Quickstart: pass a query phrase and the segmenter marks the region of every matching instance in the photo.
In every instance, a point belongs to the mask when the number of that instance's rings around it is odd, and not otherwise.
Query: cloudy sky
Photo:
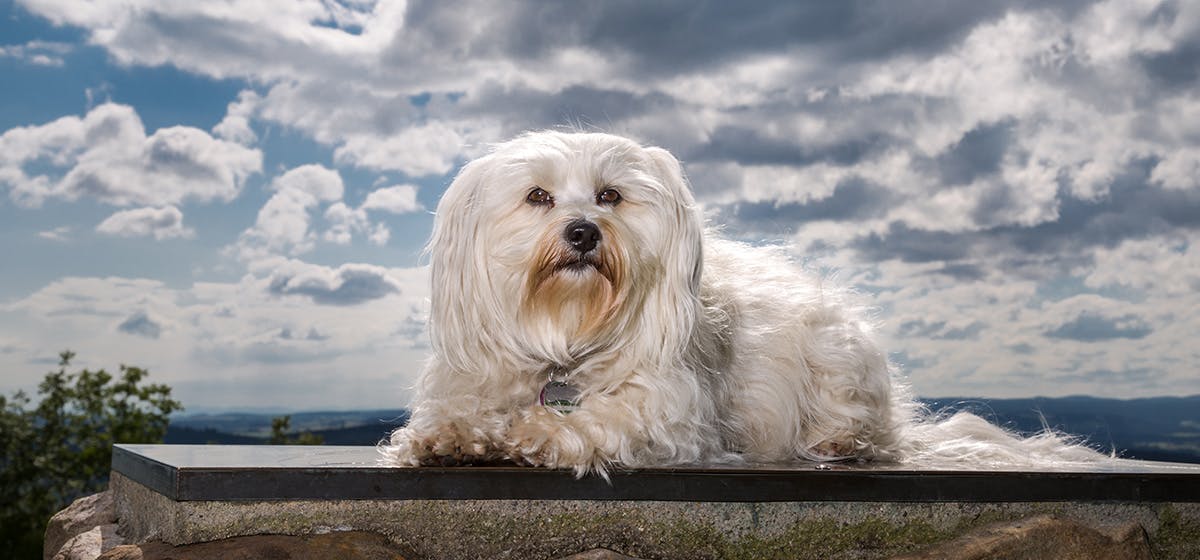
[[[998,397],[1082,394],[1117,397],[1200,394],[1200,4],[1181,0],[909,2],[600,2],[575,4],[332,0],[162,2],[158,0],[0,0],[0,392],[32,387],[65,347],[77,351],[79,365],[114,368],[121,362],[147,367],[194,411],[216,407],[351,408],[400,406],[426,352],[427,276],[420,257],[438,198],[461,163],[520,131],[553,127],[609,131],[668,148],[681,159],[709,218],[733,238],[788,246],[809,267],[856,286],[878,309],[887,346],[920,395]]]

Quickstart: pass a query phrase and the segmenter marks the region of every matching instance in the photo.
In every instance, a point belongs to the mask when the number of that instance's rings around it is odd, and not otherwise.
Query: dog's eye
[[[527,202],[533,205],[546,205],[553,206],[554,199],[552,195],[540,187],[536,187],[527,194]]]
[[[616,189],[608,188],[597,194],[597,202],[601,204],[614,205],[618,203],[622,200],[621,194]]]

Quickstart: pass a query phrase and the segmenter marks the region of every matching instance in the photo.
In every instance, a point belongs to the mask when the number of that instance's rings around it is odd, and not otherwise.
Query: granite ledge
[[[174,501],[395,500],[587,500],[721,502],[1133,502],[1200,503],[1200,465],[1131,461],[1111,462],[1082,471],[1026,471],[917,470],[909,466],[886,464],[697,465],[666,468],[614,471],[609,482],[595,475],[577,479],[568,471],[508,466],[433,467],[412,468],[383,465],[374,447],[147,445],[117,444],[113,452],[113,471]]]

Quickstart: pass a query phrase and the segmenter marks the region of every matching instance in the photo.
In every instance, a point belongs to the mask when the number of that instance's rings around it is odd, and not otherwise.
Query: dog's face
[[[433,258],[433,333],[435,346],[442,335],[463,337],[470,326],[485,330],[480,345],[496,344],[534,361],[569,363],[582,355],[616,345],[651,320],[658,329],[674,312],[663,308],[678,299],[694,296],[700,268],[700,218],[675,159],[662,149],[644,148],[624,138],[601,134],[542,133],[530,134],[501,145],[490,154],[467,165],[439,203],[434,235],[430,248]],[[443,339],[438,350],[459,346]]]

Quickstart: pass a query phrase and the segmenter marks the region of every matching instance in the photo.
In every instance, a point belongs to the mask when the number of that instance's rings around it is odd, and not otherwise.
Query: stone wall
[[[554,500],[305,500],[283,501],[175,501],[114,472],[109,493],[83,499],[55,517],[47,536],[47,558],[410,558],[852,558],[1200,558],[1200,503],[977,503],[781,502],[759,503]]]

